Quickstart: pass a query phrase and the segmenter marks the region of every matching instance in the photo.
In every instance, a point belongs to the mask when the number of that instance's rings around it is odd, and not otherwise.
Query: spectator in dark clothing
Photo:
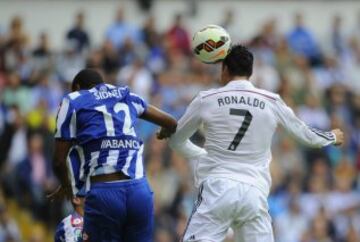
[[[78,52],[82,52],[84,49],[89,47],[90,45],[90,39],[88,34],[84,29],[84,19],[85,17],[83,12],[79,12],[76,17],[76,20],[75,25],[72,29],[71,28],[67,34],[67,40],[72,41],[74,41],[76,45],[76,48]]]
[[[143,27],[142,30],[142,34],[144,42],[149,49],[153,48],[155,43],[157,42],[159,45],[160,39],[160,35],[156,28],[155,23],[155,18],[154,16],[150,16],[145,22]]]
[[[34,49],[33,54],[33,56],[38,57],[45,57],[50,55],[51,54],[49,46],[48,35],[46,32],[42,32],[39,37],[39,42],[38,46]]]
[[[35,80],[40,77],[40,72],[46,71],[51,69],[53,65],[53,57],[49,40],[49,36],[46,32],[42,32],[41,34],[40,32],[38,43],[35,49],[33,50],[32,55],[32,60],[33,72],[31,77],[32,84],[34,84]]]
[[[103,68],[106,73],[110,73],[119,69],[121,60],[118,53],[116,49],[113,45],[111,41],[105,41],[102,48],[103,57],[103,61],[102,66]]]

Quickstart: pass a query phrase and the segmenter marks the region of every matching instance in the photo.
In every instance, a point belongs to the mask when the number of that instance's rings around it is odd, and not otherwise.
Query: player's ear
[[[80,89],[80,85],[78,83],[74,83],[72,86],[72,90],[73,92],[81,90]]]

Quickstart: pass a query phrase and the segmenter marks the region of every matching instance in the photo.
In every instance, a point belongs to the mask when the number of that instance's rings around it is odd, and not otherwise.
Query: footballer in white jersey
[[[279,95],[255,87],[248,80],[252,73],[253,61],[253,54],[241,45],[235,45],[222,63],[221,88],[200,92],[189,105],[186,112],[178,122],[177,131],[170,138],[170,146],[184,156],[195,161],[195,177],[196,185],[199,189],[199,194],[183,238],[187,242],[219,242],[224,240],[227,231],[230,227],[234,230],[236,242],[270,242],[274,241],[267,201],[271,183],[269,167],[271,160],[271,144],[273,135],[278,125],[282,126],[292,135],[306,145],[318,148],[332,144],[341,144],[343,140],[343,133],[339,130],[325,132],[311,128],[295,116],[294,112],[283,102]],[[191,143],[189,139],[201,125],[204,129],[205,143],[203,149]],[[161,130],[159,134],[160,138],[167,131]]]

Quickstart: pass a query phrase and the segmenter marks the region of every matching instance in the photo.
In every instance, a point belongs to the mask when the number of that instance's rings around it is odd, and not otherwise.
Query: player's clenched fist
[[[344,141],[344,133],[339,129],[336,129],[332,130],[332,133],[335,135],[336,139],[335,143],[333,144],[338,145],[342,145]]]
[[[168,129],[162,128],[156,133],[157,139],[162,140],[170,137],[174,132],[174,131]]]

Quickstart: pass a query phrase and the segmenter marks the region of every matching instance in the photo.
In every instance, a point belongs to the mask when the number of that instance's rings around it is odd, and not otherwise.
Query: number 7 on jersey
[[[228,150],[235,151],[237,147],[240,143],[249,127],[252,120],[252,115],[249,111],[244,109],[240,109],[230,108],[230,115],[244,116],[244,119],[239,129],[230,145],[229,144]]]

